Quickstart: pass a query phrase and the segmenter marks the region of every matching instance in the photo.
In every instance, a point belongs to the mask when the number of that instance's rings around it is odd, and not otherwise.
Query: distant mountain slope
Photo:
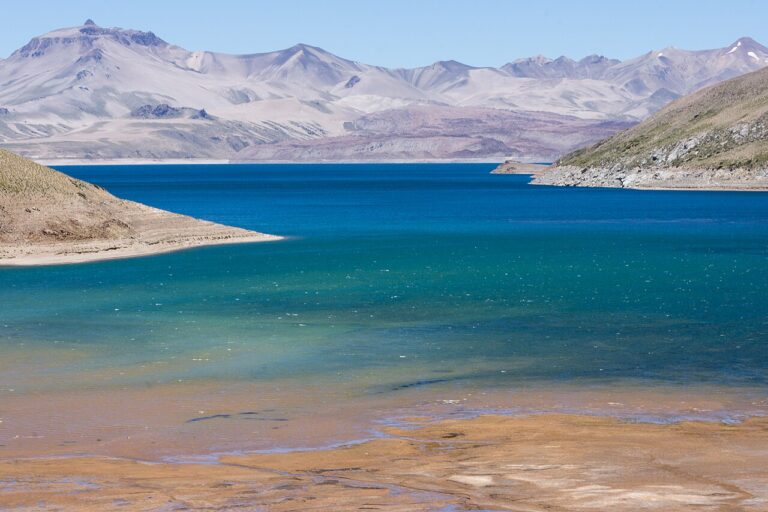
[[[577,151],[562,158],[553,169],[539,176],[536,181],[543,184],[631,187],[768,189],[768,69],[763,69],[699,91],[676,101],[644,122],[586,149]]]
[[[546,161],[552,161],[564,152],[579,145],[593,142],[634,124],[623,121],[595,121],[544,113],[518,112],[495,109],[466,107],[462,108],[435,106],[429,105],[382,111],[364,115],[346,125],[348,135],[307,140],[255,145],[243,149],[237,156],[243,160],[320,161],[341,161],[487,158],[488,155],[507,155],[525,159],[534,153]]]
[[[258,233],[199,220],[116,198],[100,187],[75,179],[4,150],[0,150],[0,265],[25,265],[75,262],[152,254],[196,246],[228,243],[261,241],[277,238]]]
[[[541,57],[516,61],[500,68],[476,67],[450,60],[412,69],[392,69],[351,61],[304,43],[276,52],[242,55],[187,50],[170,44],[151,32],[101,27],[89,19],[84,25],[56,30],[35,38],[0,63],[0,145],[31,157],[48,159],[157,158],[187,158],[244,159],[274,153],[264,145],[336,145],[346,138],[363,136],[354,126],[366,116],[378,114],[391,119],[407,119],[410,111],[421,117],[424,109],[455,109],[455,114],[431,116],[446,119],[447,125],[433,125],[435,133],[419,139],[416,145],[437,159],[463,152],[478,157],[506,158],[506,147],[521,149],[527,158],[549,158],[575,146],[536,144],[525,148],[524,139],[509,141],[508,116],[501,116],[495,126],[487,115],[475,131],[469,124],[463,133],[457,133],[449,119],[470,117],[487,109],[516,113],[534,125],[520,124],[519,134],[542,121],[558,116],[558,125],[572,124],[588,133],[601,132],[608,122],[619,128],[637,122],[675,98],[706,85],[768,65],[768,49],[745,37],[723,49],[699,51],[666,49],[623,62],[595,55],[576,62],[566,57],[551,60]],[[404,126],[387,135],[400,140],[415,138]],[[436,140],[447,136],[454,139],[449,145]],[[597,140],[578,138],[577,144]],[[378,158],[389,158],[385,151]]]
[[[597,55],[591,55],[578,61],[562,56],[554,60],[541,56],[517,60],[511,63],[506,64],[500,68],[513,76],[529,78],[548,78],[601,79],[608,68],[618,65],[621,61]]]

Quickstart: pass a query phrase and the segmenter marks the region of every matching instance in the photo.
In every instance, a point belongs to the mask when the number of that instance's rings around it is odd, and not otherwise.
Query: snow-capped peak
[[[727,53],[728,54],[730,54],[735,52],[742,46],[742,42],[740,39],[736,44],[736,45],[731,48]]]

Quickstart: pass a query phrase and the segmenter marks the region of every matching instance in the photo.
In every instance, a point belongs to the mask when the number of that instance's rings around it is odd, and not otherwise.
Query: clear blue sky
[[[563,54],[577,58],[596,53],[624,59],[667,46],[694,49],[721,47],[746,34],[768,46],[768,0],[713,1],[705,0],[565,1],[547,0],[388,0],[375,2],[363,0],[261,1],[233,0],[36,0],[32,2],[3,2],[3,29],[0,33],[0,56],[6,57],[33,37],[58,27],[78,25],[90,16],[100,25],[151,30],[166,40],[192,50],[209,50],[236,53],[253,53],[285,48],[301,42],[319,46],[346,58],[391,67],[427,65],[437,60],[455,59],[469,64],[497,66],[516,58],[540,54],[555,57]]]

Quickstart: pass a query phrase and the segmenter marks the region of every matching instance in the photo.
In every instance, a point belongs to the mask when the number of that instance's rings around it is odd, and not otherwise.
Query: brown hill
[[[77,262],[152,254],[205,245],[262,241],[278,239],[272,236],[200,220],[117,198],[98,186],[73,178],[4,150],[0,150],[0,265],[27,265]]]
[[[536,178],[535,183],[556,185],[649,188],[687,188],[768,190],[768,68],[713,86],[677,100],[646,121],[588,148],[576,151],[560,159],[552,169]]]

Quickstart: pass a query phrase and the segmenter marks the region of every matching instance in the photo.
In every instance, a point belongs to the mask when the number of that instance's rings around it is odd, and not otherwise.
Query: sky
[[[3,29],[0,33],[0,58],[8,56],[34,36],[62,27],[79,25],[91,17],[98,25],[150,30],[168,42],[193,50],[206,50],[233,53],[256,53],[286,48],[300,42],[315,45],[346,58],[370,64],[392,67],[415,67],[452,59],[476,66],[498,66],[518,58],[537,55],[581,57],[595,53],[622,60],[668,46],[690,49],[722,48],[742,36],[750,36],[768,47],[768,0],[713,1],[705,0],[640,0],[632,1],[586,0],[574,1],[538,0],[388,0],[382,1],[354,0],[215,0],[36,0],[32,2],[2,2]]]

